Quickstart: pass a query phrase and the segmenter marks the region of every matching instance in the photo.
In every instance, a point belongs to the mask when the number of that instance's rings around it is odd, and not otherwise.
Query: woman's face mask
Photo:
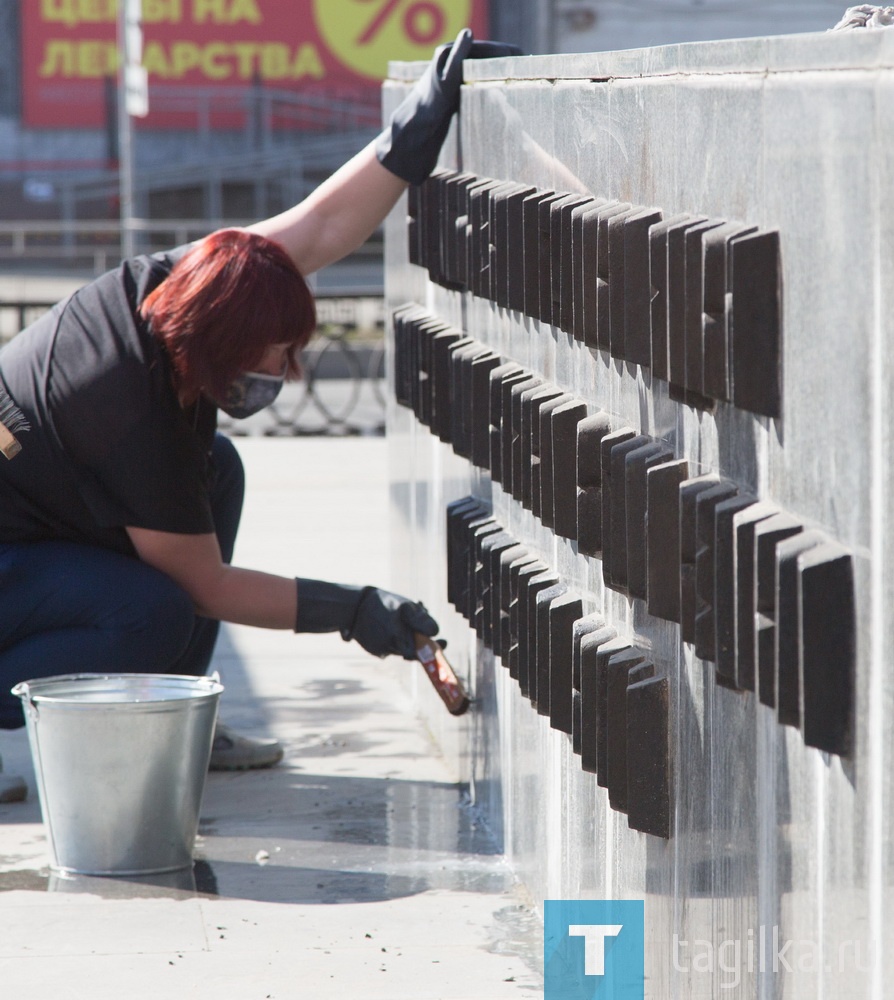
[[[284,384],[285,372],[279,375],[273,375],[257,372],[245,372],[233,380],[228,387],[226,398],[218,403],[219,408],[234,419],[244,419],[257,413],[274,402]]]

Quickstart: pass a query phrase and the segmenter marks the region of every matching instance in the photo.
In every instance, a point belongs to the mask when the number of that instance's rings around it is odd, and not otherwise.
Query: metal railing
[[[30,221],[0,222],[0,265],[39,261],[48,266],[55,260],[69,264],[77,263],[98,276],[122,258],[122,228],[119,219],[107,221]],[[226,223],[202,220],[160,221],[136,219],[130,223],[137,239],[137,253],[153,253],[197,239]]]
[[[255,140],[269,143],[278,130],[340,133],[375,128],[381,125],[381,98],[377,88],[353,90],[341,96],[330,93],[316,93],[306,90],[294,91],[261,85],[231,87],[219,86],[210,88],[169,86],[154,88],[151,96],[153,112],[179,116],[181,127],[187,126],[202,139],[219,123],[228,128],[250,130]]]
[[[50,220],[0,222],[0,270],[30,271],[38,267],[41,273],[60,271],[67,275],[98,276],[121,261],[123,253],[122,224],[117,219],[108,221],[70,221]],[[326,286],[326,294],[347,296],[381,294],[383,282],[381,233],[377,234],[341,262],[322,272],[311,280],[312,287]],[[205,236],[216,229],[250,224],[253,220],[216,219],[152,220],[138,218],[129,221],[128,228],[134,235],[135,252],[142,254],[160,252]]]
[[[327,176],[362,148],[376,133],[372,130],[339,134],[310,134],[298,144],[265,145],[262,149],[203,154],[200,143],[195,150],[180,156],[173,163],[136,166],[133,179],[134,193],[138,204],[144,204],[149,196],[165,191],[215,187],[236,182],[265,185],[275,183],[280,186],[286,203],[292,204],[304,197],[319,183],[321,176]],[[60,203],[70,211],[69,218],[82,217],[80,206],[112,201],[118,197],[120,178],[117,168],[69,171],[58,175],[46,170],[37,172],[58,187]]]
[[[285,386],[276,403],[247,420],[235,421],[220,412],[219,427],[222,432],[235,436],[289,437],[311,435],[382,435],[385,428],[383,301],[370,297],[317,297],[318,329],[304,353],[302,381]],[[27,325],[35,321],[55,304],[47,301],[0,301],[0,343],[8,341]]]

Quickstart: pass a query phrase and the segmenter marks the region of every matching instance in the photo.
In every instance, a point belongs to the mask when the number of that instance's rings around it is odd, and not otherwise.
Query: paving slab
[[[0,732],[0,752],[6,773],[23,773],[30,787],[27,802],[0,805],[0,996],[33,1000],[146,1000],[159,997],[234,1000],[350,997],[389,1000],[515,1000],[542,996],[540,961],[543,933],[536,912],[468,797],[418,718],[394,671],[416,666],[378,662],[334,635],[315,636],[227,627],[214,661],[225,685],[220,714],[234,729],[279,738],[286,748],[284,763],[271,770],[208,775],[193,870],[141,879],[66,878],[50,871],[25,731]],[[359,583],[388,583],[386,449],[382,439],[247,439],[236,440],[246,464],[249,488],[236,562],[277,572]]]

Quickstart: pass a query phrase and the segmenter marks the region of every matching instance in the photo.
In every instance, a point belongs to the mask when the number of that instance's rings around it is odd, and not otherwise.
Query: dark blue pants
[[[191,599],[171,578],[140,560],[93,546],[63,541],[45,541],[30,543],[0,544],[0,728],[10,729],[25,725],[20,701],[8,692],[19,681],[61,674],[85,672],[141,672],[201,675],[208,670],[220,622],[196,616]],[[211,507],[224,561],[231,561],[243,503],[244,473],[239,455],[229,439],[217,434],[212,451],[217,473],[211,493]]]

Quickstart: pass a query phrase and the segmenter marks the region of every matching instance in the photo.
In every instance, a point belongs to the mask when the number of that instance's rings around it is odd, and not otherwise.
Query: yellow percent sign
[[[384,79],[389,60],[426,60],[438,44],[453,40],[461,28],[468,25],[472,11],[472,0],[314,0],[316,25],[329,50],[346,66],[356,73],[376,79]]]

